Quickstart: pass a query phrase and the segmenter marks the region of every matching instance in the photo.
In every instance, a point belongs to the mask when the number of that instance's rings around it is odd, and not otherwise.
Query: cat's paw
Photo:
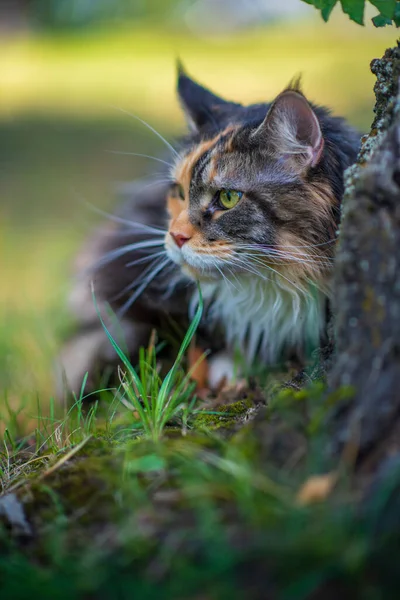
[[[209,358],[208,365],[208,384],[210,389],[214,391],[218,391],[227,386],[231,386],[235,381],[235,367],[232,355],[226,351],[221,351]]]

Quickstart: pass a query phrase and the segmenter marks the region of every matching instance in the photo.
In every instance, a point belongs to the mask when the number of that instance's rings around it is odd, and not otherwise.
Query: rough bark
[[[360,457],[383,442],[400,417],[400,104],[399,87],[400,65],[400,46],[386,51],[383,58],[372,62],[371,68],[377,77],[375,88],[376,100],[375,117],[370,134],[364,138],[357,164],[348,169],[335,277],[336,355],[329,377],[330,386],[334,389],[344,386],[352,386],[355,396],[337,406],[330,423],[332,427],[332,451],[336,453],[350,442],[357,444]]]

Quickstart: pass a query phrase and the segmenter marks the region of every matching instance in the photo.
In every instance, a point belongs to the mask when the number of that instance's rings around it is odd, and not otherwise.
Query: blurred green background
[[[0,3],[0,259],[1,269],[0,298],[0,387],[12,407],[28,405],[28,413],[35,414],[37,399],[45,405],[53,392],[52,364],[61,340],[72,325],[66,307],[67,292],[71,282],[70,267],[80,243],[99,220],[85,205],[85,200],[100,208],[110,209],[115,203],[117,185],[153,171],[151,161],[130,156],[112,155],[108,150],[157,154],[165,152],[160,140],[136,120],[122,111],[139,115],[171,140],[185,129],[175,94],[175,61],[179,55],[190,74],[225,97],[242,102],[271,100],[295,75],[302,73],[305,92],[312,101],[327,105],[365,132],[372,121],[373,80],[368,63],[395,42],[396,32],[391,27],[379,31],[368,25],[362,28],[349,21],[337,8],[328,24],[323,23],[316,11],[299,0],[278,3],[272,0],[231,1],[193,0],[18,0]]]

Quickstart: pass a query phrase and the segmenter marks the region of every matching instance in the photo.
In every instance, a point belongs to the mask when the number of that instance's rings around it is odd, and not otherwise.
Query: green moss
[[[18,492],[19,497],[23,504],[28,518],[37,532],[45,531],[49,524],[60,526],[68,522],[68,537],[73,538],[75,542],[80,539],[84,540],[87,535],[87,528],[92,529],[102,522],[112,522],[116,516],[115,491],[120,485],[122,469],[122,459],[102,438],[91,440],[79,453],[51,472],[44,469],[29,480]],[[63,459],[61,455],[57,460]]]
[[[324,383],[316,381],[307,387],[300,389],[292,388],[294,387],[277,388],[271,398],[271,400],[268,406],[271,412],[279,412],[286,409],[294,409],[298,408],[300,404],[309,401],[319,401],[321,398],[325,388]]]
[[[228,404],[220,405],[216,411],[205,411],[197,414],[193,422],[193,426],[197,429],[204,429],[217,430],[223,428],[230,428],[242,421],[248,413],[254,406],[251,396],[247,398]]]

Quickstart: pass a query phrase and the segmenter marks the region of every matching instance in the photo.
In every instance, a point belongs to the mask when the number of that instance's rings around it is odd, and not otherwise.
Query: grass
[[[191,380],[191,369],[185,375],[182,363],[187,349],[192,341],[201,319],[203,308],[203,301],[199,290],[199,304],[193,319],[178,351],[175,361],[163,380],[159,377],[155,345],[155,340],[151,340],[147,350],[142,348],[140,352],[138,372],[132,366],[123,351],[112,336],[102,318],[93,292],[93,298],[99,318],[110,342],[122,364],[120,372],[121,401],[132,413],[136,413],[138,417],[138,426],[143,430],[145,435],[157,442],[161,437],[167,424],[183,414],[185,425],[196,401],[195,392],[195,387]]]
[[[134,418],[128,410],[130,428],[115,419],[114,409],[105,421],[96,414],[96,408],[82,419],[82,394],[64,421],[49,424],[49,437],[27,457],[25,449],[12,443],[0,455],[5,488],[13,492],[14,511],[1,517],[11,530],[0,527],[0,576],[4,597],[25,598],[37,592],[45,600],[75,598],[198,598],[199,589],[212,599],[275,598],[286,600],[333,597],[356,598],[396,598],[399,581],[396,564],[386,558],[396,552],[397,494],[400,482],[399,466],[387,470],[378,487],[360,496],[360,483],[352,469],[322,460],[326,434],[320,419],[313,418],[332,402],[323,402],[320,391],[295,393],[287,391],[270,406],[262,419],[226,431],[229,437],[193,428],[184,436],[173,427],[164,428],[163,436],[155,436],[146,419]],[[312,474],[329,474],[335,468],[336,486],[318,501],[300,502],[300,492]],[[132,376],[130,395],[137,398],[137,386],[150,381],[127,365]],[[18,506],[32,530],[22,534]],[[72,432],[75,438],[59,436],[62,430]],[[168,396],[164,396],[164,409],[168,406]]]
[[[194,337],[203,313],[203,301],[199,288],[199,303],[193,319],[185,335],[172,366],[163,379],[160,377],[155,344],[156,335],[155,331],[148,348],[141,348],[138,369],[134,368],[121,348],[111,334],[101,315],[93,291],[93,300],[98,316],[111,345],[120,359],[120,385],[116,388],[99,389],[95,392],[85,393],[88,372],[83,379],[79,396],[74,396],[72,404],[61,418],[55,416],[61,412],[52,399],[48,416],[42,414],[42,408],[39,400],[37,405],[36,426],[29,436],[31,445],[35,455],[40,455],[44,447],[51,454],[57,455],[61,452],[67,452],[67,457],[53,465],[51,471],[75,454],[96,431],[96,422],[99,399],[105,391],[109,403],[106,419],[102,421],[101,427],[106,431],[111,431],[113,421],[119,422],[118,435],[124,433],[141,435],[155,442],[159,442],[164,435],[166,426],[180,421],[183,431],[187,430],[190,418],[198,413],[207,414],[209,412],[195,410],[196,398],[194,385],[191,379],[191,370],[185,372],[183,362],[187,350]],[[7,415],[6,420],[8,426],[4,431],[4,442],[6,466],[0,462],[0,473],[4,492],[17,478],[22,485],[21,472],[30,467],[31,461],[18,466],[12,476],[9,465],[9,450],[16,456],[26,443],[26,439],[20,439],[20,430],[18,419],[20,409],[14,410],[5,396],[4,404]],[[129,418],[121,430],[121,419],[116,418],[120,404],[126,409]],[[98,399],[90,407],[86,406],[90,396]],[[116,317],[111,314],[111,320]]]

